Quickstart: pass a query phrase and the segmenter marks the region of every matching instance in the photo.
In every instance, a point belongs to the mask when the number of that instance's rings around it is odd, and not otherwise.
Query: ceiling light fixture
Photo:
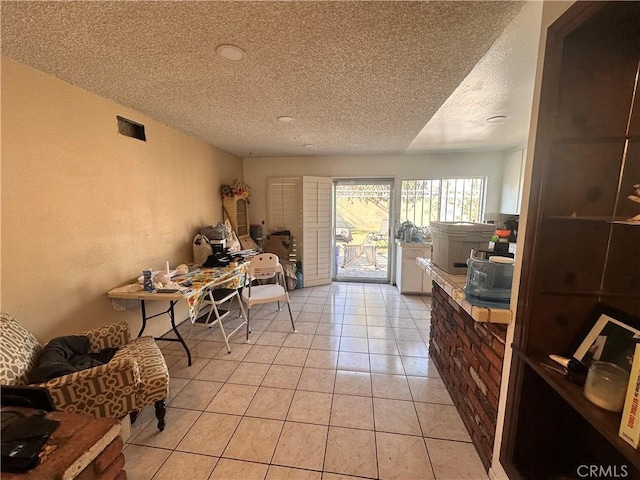
[[[234,62],[241,62],[245,60],[247,56],[246,52],[242,49],[234,45],[228,44],[224,44],[216,47],[216,53],[222,58],[229,61]]]
[[[304,148],[314,148],[317,146],[314,144],[304,144],[304,146],[303,144]]]
[[[277,120],[284,123],[290,122],[294,120],[294,118],[289,116],[281,116],[277,117]]]
[[[486,119],[486,122],[489,123],[496,124],[503,123],[507,120],[507,116],[503,115],[496,115],[498,116],[493,116]]]

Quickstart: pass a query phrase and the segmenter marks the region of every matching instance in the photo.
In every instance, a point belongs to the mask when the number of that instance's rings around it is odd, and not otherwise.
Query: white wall
[[[500,210],[501,214],[519,214],[521,206],[522,189],[524,173],[524,161],[526,154],[526,148],[523,148],[505,152],[503,171],[503,180]]]
[[[266,158],[244,157],[243,162],[245,175],[244,180],[254,189],[251,201],[251,223],[259,223],[266,220],[267,178],[274,176],[321,176],[337,178],[361,177],[366,178],[394,178],[396,187],[396,212],[399,208],[400,182],[404,179],[422,179],[473,176],[488,176],[486,203],[486,212],[499,212],[502,184],[502,176],[504,156],[502,152],[483,152],[481,153],[444,153],[425,155],[369,156],[290,157]],[[270,227],[265,223],[266,233]]]
[[[138,277],[144,268],[161,268],[168,259],[173,266],[192,261],[192,239],[200,227],[221,220],[220,185],[242,177],[242,160],[237,157],[150,119],[141,114],[3,56],[1,84],[2,120],[1,144],[2,168],[1,309],[18,319],[43,342],[54,336],[75,333],[113,321],[128,321],[135,335],[141,323],[139,307],[122,313],[113,310],[105,292]],[[145,125],[147,141],[143,142],[117,133],[116,114]],[[151,321],[150,334],[164,333],[170,327],[166,318]],[[186,308],[178,311],[180,319],[186,318]]]
[[[544,2],[541,24],[539,50],[534,91],[533,105],[528,142],[524,167],[523,191],[520,216],[517,249],[522,251],[526,236],[527,213],[529,206],[529,194],[531,186],[531,176],[538,119],[542,74],[547,31],[548,27],[564,13],[575,2],[556,1],[552,2]],[[523,257],[516,257],[511,301],[513,316],[513,320],[507,331],[505,356],[504,358],[497,424],[492,463],[490,474],[491,478],[507,479],[508,477],[499,460],[505,416],[505,410],[510,371],[512,352],[511,345],[513,341],[515,324],[518,320],[517,315],[517,303]]]

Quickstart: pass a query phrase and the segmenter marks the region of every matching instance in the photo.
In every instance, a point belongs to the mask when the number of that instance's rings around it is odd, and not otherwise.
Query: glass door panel
[[[334,277],[335,281],[380,282],[389,282],[389,259],[392,248],[389,242],[390,234],[389,230],[393,179],[344,179],[334,181],[334,250],[335,254]]]

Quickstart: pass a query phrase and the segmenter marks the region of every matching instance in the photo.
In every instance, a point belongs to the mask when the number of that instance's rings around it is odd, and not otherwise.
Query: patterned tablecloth
[[[190,318],[195,321],[206,293],[210,288],[223,288],[236,289],[244,286],[245,270],[245,265],[241,264],[236,267],[225,267],[201,268],[199,272],[174,280],[180,285],[191,289],[185,292],[188,305]]]
[[[175,277],[171,280],[181,286],[180,291],[170,292],[163,292],[159,291],[149,292],[144,291],[141,284],[136,283],[115,288],[106,294],[110,298],[148,300],[155,300],[178,301],[184,299],[188,302],[188,309],[191,320],[195,322],[207,290],[214,288],[239,288],[244,285],[246,264],[240,264],[236,266],[206,268],[202,267],[198,271],[182,276]]]

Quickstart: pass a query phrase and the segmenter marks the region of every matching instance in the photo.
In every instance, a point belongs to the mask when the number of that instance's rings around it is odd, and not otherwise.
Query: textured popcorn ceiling
[[[2,54],[141,112],[237,155],[270,156],[369,153],[402,153],[414,142],[411,152],[426,151],[442,142],[441,135],[419,143],[417,137],[449,97],[461,94],[458,88],[523,7],[523,2],[375,2],[361,1],[247,2],[221,1],[135,2],[52,2],[2,1]],[[238,64],[220,59],[215,52],[217,45],[231,43],[247,51],[247,60]],[[275,119],[284,114],[295,119],[284,124]],[[496,76],[509,77],[509,72],[499,71]]]

